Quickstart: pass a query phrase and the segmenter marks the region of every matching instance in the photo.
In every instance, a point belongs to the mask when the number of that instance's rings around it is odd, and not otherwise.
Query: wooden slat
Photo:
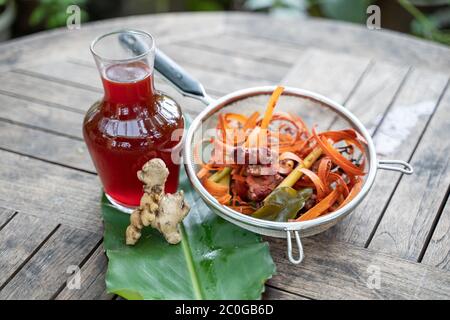
[[[204,68],[218,72],[226,72],[245,79],[259,79],[277,82],[288,72],[288,67],[277,64],[271,64],[266,61],[261,62],[253,59],[205,50],[205,48],[200,49],[188,47],[176,44],[161,45],[161,48],[164,52],[181,65],[191,65]]]
[[[101,188],[96,176],[94,175],[69,169],[4,151],[0,151],[0,205],[13,208],[20,212],[25,212],[42,218],[51,219],[66,224],[100,233],[101,224],[100,211],[100,204]]]
[[[409,68],[406,66],[397,65],[381,62],[374,62],[367,71],[360,83],[351,96],[345,105],[365,126],[371,134],[373,133],[387,111],[406,76]],[[340,127],[348,126],[348,124],[341,124]],[[338,126],[337,122],[334,126]]]
[[[0,94],[0,118],[8,120],[16,123],[51,131],[58,133],[81,138],[81,126],[84,115],[77,112],[68,111],[63,109],[51,107],[41,104]]]
[[[370,245],[371,248],[412,260],[418,260],[427,240],[428,236],[441,204],[445,200],[447,188],[450,184],[450,141],[444,137],[449,134],[450,122],[450,90],[447,90],[441,101],[412,158],[411,163],[415,169],[415,175],[402,177],[401,181],[386,210]],[[448,255],[448,247],[441,252],[441,259]],[[409,105],[405,112],[414,112],[414,106]],[[405,123],[409,118],[404,118]],[[437,259],[437,252],[434,253]]]
[[[266,285],[265,290],[265,291],[262,296],[263,299],[268,300],[309,300],[305,298],[304,297],[287,292]]]
[[[265,39],[257,38],[240,34],[226,33],[219,37],[215,36],[209,36],[191,39],[190,41],[178,42],[184,46],[196,47],[201,49],[204,48],[209,50],[236,55],[241,55],[248,58],[257,59],[261,61],[280,63],[287,65],[295,63],[300,57],[303,51],[299,46],[282,43]]]
[[[442,271],[438,269],[367,249],[357,247],[346,243],[322,241],[319,237],[303,239],[306,258],[299,266],[293,266],[286,257],[286,240],[270,240],[272,255],[277,265],[277,274],[268,282],[272,286],[315,299],[450,299],[450,273]],[[369,277],[375,275],[378,270],[380,277],[379,288],[375,287],[378,283]]]
[[[254,79],[248,78],[241,78],[237,77],[231,73],[223,72],[218,72],[201,67],[194,67],[187,65],[185,65],[180,62],[180,64],[187,72],[191,74],[202,83],[205,87],[208,94],[213,95],[224,95],[237,90],[245,89],[245,88],[272,84],[277,81],[277,79],[269,80]]]
[[[15,211],[11,209],[1,208],[0,206],[0,228],[4,227],[14,215],[15,213]]]
[[[56,107],[68,108],[82,112],[86,111],[99,97],[99,94],[91,91],[65,85],[50,81],[44,81],[38,78],[30,77],[26,75],[10,72],[0,74],[0,81],[2,84],[0,91],[0,93],[7,93],[12,95],[26,98],[34,102],[39,102]]]
[[[422,262],[426,264],[450,271],[450,197],[446,203],[441,216],[435,229],[430,242],[425,252]]]
[[[76,64],[65,60],[57,60],[55,61],[29,65],[25,68],[17,67],[13,72],[34,76],[39,78],[40,77],[46,80],[51,80],[58,83],[65,83],[74,86],[78,86],[89,90],[90,91],[98,92],[97,96],[101,98],[101,93],[103,93],[101,79],[96,67],[94,61],[88,61]]]
[[[111,300],[114,295],[106,293],[105,275],[107,268],[107,259],[103,250],[103,246],[100,246],[89,259],[81,269],[81,285],[79,290],[70,289],[66,286],[56,298],[58,300]]]
[[[95,246],[101,238],[101,235],[92,233],[82,230],[61,226],[33,257],[29,261],[0,292],[0,299],[50,299],[55,295],[71,276],[69,267],[79,265]]]
[[[57,226],[56,221],[41,219],[25,213],[18,213],[0,232],[0,288],[3,287],[4,283],[13,275],[17,268],[19,268],[34,251],[38,249],[40,245]]]
[[[312,91],[323,95],[334,100],[339,103],[344,104],[348,98],[352,95],[353,90],[357,88],[365,72],[369,66],[369,60],[364,58],[355,57],[346,55],[324,52],[319,50],[307,50],[299,61],[286,76],[281,83],[289,86],[296,87]],[[334,122],[336,118],[336,114],[324,107],[320,107],[320,104],[305,100],[296,111],[310,128],[317,124],[320,131],[327,130]],[[348,127],[347,123],[344,127]]]
[[[422,133],[433,110],[436,106],[447,81],[447,76],[416,69],[411,72],[374,137],[377,151],[381,158],[388,158],[408,160],[412,153]],[[337,225],[332,235],[338,239],[364,246],[369,239],[391,195],[395,190],[400,174],[381,170],[377,174],[376,180],[367,197],[353,213]],[[401,130],[404,124],[411,126]],[[405,177],[405,179],[413,179],[413,177]],[[397,131],[396,124],[400,126]]]
[[[369,64],[368,58],[340,54],[330,53],[319,50],[310,49],[303,54],[299,61],[289,72],[284,78],[283,83],[287,85],[313,91],[323,95],[340,103],[344,103],[356,85]]]
[[[84,142],[76,139],[45,132],[38,130],[7,123],[3,123],[0,127],[0,135],[2,138],[0,141],[0,148],[10,150],[18,153],[32,156],[40,159],[95,173],[95,169],[93,165],[86,146]]]

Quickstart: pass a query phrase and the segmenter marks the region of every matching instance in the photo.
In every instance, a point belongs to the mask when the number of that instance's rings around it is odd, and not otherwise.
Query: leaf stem
[[[314,163],[322,154],[322,150],[320,147],[316,147],[316,148],[312,150],[310,154],[304,159],[302,163],[299,163],[295,169],[277,186],[277,189],[283,187],[292,187],[300,178],[303,174],[300,170],[303,168],[305,168],[309,169]]]
[[[190,277],[192,282],[194,294],[196,300],[204,300],[198,277],[197,272],[196,272],[193,260],[192,253],[190,246],[188,242],[186,232],[183,224],[181,222],[180,226],[180,230],[182,238],[181,244],[182,248],[186,261]]]
[[[222,170],[217,172],[210,177],[211,180],[212,178],[212,181],[218,183],[223,178],[231,173],[232,170],[231,167],[227,167]]]

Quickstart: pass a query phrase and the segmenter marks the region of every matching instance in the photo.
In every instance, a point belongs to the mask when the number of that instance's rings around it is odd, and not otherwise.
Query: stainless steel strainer
[[[276,111],[284,111],[300,115],[310,125],[318,123],[319,130],[353,128],[367,140],[366,152],[367,158],[366,167],[367,172],[362,189],[355,198],[341,209],[309,221],[284,223],[263,220],[239,213],[218,203],[216,199],[207,192],[196,175],[198,168],[193,159],[193,150],[197,140],[203,138],[208,129],[216,125],[218,112],[235,112],[250,114],[254,111],[263,111],[270,96],[276,86],[255,87],[237,91],[229,94],[217,100],[209,98],[200,83],[191,77],[181,68],[166,56],[158,52],[154,67],[177,88],[182,94],[202,101],[207,106],[193,121],[187,133],[183,155],[187,174],[194,188],[212,211],[230,222],[253,232],[263,235],[287,239],[287,254],[290,261],[295,264],[301,263],[304,255],[300,237],[307,237],[323,232],[334,225],[355,209],[368,193],[374,181],[378,169],[397,171],[406,174],[413,174],[413,169],[408,163],[398,160],[377,160],[375,148],[371,137],[364,125],[351,113],[341,105],[321,95],[305,90],[290,87],[286,87],[276,106]],[[292,238],[294,238],[299,252],[298,257],[293,257]]]

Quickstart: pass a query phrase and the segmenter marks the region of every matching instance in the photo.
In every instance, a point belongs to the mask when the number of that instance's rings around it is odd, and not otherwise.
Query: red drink
[[[166,186],[166,192],[173,193],[178,188],[179,165],[172,160],[172,153],[179,153],[180,139],[172,139],[174,131],[178,129],[182,132],[184,123],[180,108],[174,100],[154,90],[152,69],[145,63],[136,61],[124,63],[111,64],[103,69],[102,78],[105,94],[103,100],[93,105],[86,114],[83,127],[83,134],[91,156],[107,195],[119,204],[128,207],[138,206],[143,192],[142,184],[137,177],[137,171],[149,160],[153,158],[161,158],[166,164],[170,172]]]

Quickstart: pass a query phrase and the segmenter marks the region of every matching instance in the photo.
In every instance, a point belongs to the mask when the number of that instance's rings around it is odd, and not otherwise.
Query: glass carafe
[[[90,46],[101,77],[104,89],[104,96],[88,110],[83,123],[83,136],[107,197],[120,210],[129,212],[139,204],[143,191],[142,183],[137,179],[137,171],[151,158],[162,158],[170,171],[165,192],[174,193],[178,187],[179,165],[177,161],[181,145],[181,139],[184,127],[184,120],[178,104],[168,96],[155,90],[153,80],[153,72],[155,53],[155,43],[151,35],[141,31],[128,30],[109,33],[98,38]],[[123,35],[131,36],[139,45],[137,49],[123,44],[120,40]]]

